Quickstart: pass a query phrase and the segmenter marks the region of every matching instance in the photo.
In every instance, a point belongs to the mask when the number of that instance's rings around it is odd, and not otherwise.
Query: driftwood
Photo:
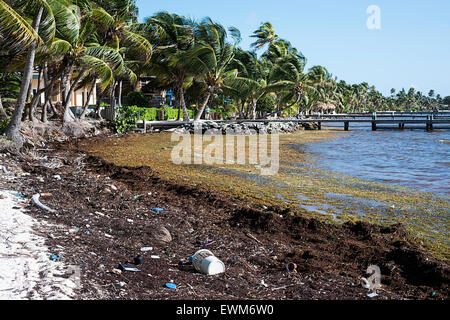
[[[40,195],[41,194],[34,194],[32,198],[32,203],[34,204],[41,209],[45,211],[47,211],[51,213],[56,213],[56,210],[54,210],[44,205],[39,201]]]

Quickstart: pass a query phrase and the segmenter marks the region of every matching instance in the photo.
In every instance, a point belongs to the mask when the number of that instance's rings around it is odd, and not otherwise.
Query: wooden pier
[[[439,113],[384,113],[362,114],[309,115],[302,119],[275,119],[271,120],[265,119],[250,120],[246,119],[228,120],[213,120],[213,122],[220,123],[265,123],[276,122],[281,123],[285,122],[304,123],[316,123],[320,131],[323,125],[333,125],[338,124],[346,131],[350,130],[351,125],[360,124],[367,125],[374,131],[386,129],[391,130],[423,129],[427,131],[431,131],[437,129],[450,129],[450,112],[441,112]],[[175,128],[187,123],[180,121],[154,121],[152,122],[143,120],[138,123],[138,127],[143,128],[140,130],[146,132],[148,127],[162,130]]]

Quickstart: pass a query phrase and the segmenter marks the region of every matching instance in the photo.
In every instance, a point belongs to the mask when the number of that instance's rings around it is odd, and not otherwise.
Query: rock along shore
[[[291,133],[303,130],[317,130],[318,126],[313,123],[278,122],[272,122],[268,123],[260,122],[237,123],[233,124],[225,123],[220,123],[212,121],[205,121],[203,122],[186,124],[178,128],[175,132],[182,133],[188,133],[195,134],[193,133],[212,134],[232,134],[241,135],[264,134]]]

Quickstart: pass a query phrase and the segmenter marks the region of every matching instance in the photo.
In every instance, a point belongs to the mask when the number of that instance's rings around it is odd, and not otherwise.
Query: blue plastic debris
[[[165,286],[170,289],[176,289],[177,288],[176,284],[170,283],[166,283]]]
[[[21,193],[17,192],[15,192],[11,191],[10,193],[15,196],[19,197],[20,198],[24,198],[24,197]]]
[[[53,254],[51,255],[50,256],[50,260],[55,262],[58,261],[58,256]]]
[[[141,271],[138,268],[131,266],[123,264],[120,264],[118,268],[123,271],[137,272]]]
[[[160,208],[153,208],[152,211],[157,212],[161,212],[165,210],[161,208]]]

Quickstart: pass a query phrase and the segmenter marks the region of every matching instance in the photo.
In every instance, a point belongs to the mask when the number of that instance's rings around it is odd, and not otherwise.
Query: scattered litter
[[[8,174],[8,171],[6,167],[2,166],[1,167],[1,168],[3,172],[3,173]]]
[[[366,295],[369,296],[367,297],[373,298],[378,296],[378,294],[374,292]]]
[[[139,269],[133,266],[126,265],[124,264],[120,264],[119,267],[119,269],[123,271],[137,272],[141,271]]]
[[[265,287],[267,288],[269,286],[263,281],[265,280],[261,280],[261,283],[260,284]]]
[[[69,235],[71,233],[75,233],[79,232],[80,229],[78,227],[74,227],[69,229],[68,230]]]
[[[151,258],[154,259],[160,259],[160,256],[156,255],[152,255]]]
[[[103,217],[106,215],[100,212],[95,212],[95,214],[96,214]]]
[[[138,200],[136,199],[140,198],[140,195],[137,195],[131,198],[134,200]]]
[[[189,265],[192,264],[192,261],[181,260],[180,262],[179,260],[179,265],[183,265],[181,266],[185,265]]]
[[[250,233],[246,233],[246,237],[247,236],[252,239],[256,241],[257,243],[261,243],[258,239],[251,234]]]
[[[293,263],[288,263],[286,266],[286,270],[290,272],[297,272],[297,264]]]
[[[122,271],[118,269],[112,269],[112,271],[111,272],[115,274],[120,275],[122,274]]]
[[[113,238],[113,236],[106,233],[105,232],[105,237],[109,238]]]
[[[370,285],[367,279],[365,278],[361,278],[361,284],[364,288],[369,289],[370,289]]]
[[[204,247],[210,246],[211,245],[215,243],[215,241],[208,240],[210,241],[206,241],[201,245]]]
[[[83,264],[88,265],[88,263],[82,259],[80,257],[80,260]]]
[[[11,194],[15,196],[20,198],[24,198],[24,197],[21,193],[12,191],[10,191]]]
[[[121,287],[127,286],[126,285],[126,283],[124,282],[118,282],[117,284]]]
[[[152,211],[157,212],[162,212],[165,210],[161,208],[153,208]]]
[[[177,288],[176,284],[172,283],[166,283],[165,286],[170,289],[176,289]]]
[[[143,263],[143,257],[139,255],[135,257],[134,258],[134,264],[137,265],[142,265]]]
[[[153,247],[142,247],[141,250],[142,252],[146,252],[154,250],[153,249]]]
[[[195,269],[200,272],[209,275],[216,275],[225,272],[225,267],[224,263],[217,258],[211,251],[204,249],[198,251],[194,254],[192,259],[192,263]]]
[[[51,193],[41,193],[40,196],[43,197],[51,197],[54,195]]]
[[[60,181],[63,180],[61,176],[59,175],[55,175],[52,177]]]
[[[86,230],[84,234],[89,235],[90,235],[90,233],[87,229],[87,232]]]
[[[34,204],[41,209],[45,211],[47,211],[51,213],[55,213],[56,211],[44,205],[39,201],[40,195],[41,194],[36,194],[32,196],[32,203]]]
[[[51,255],[50,256],[50,260],[55,262],[58,261],[58,256],[53,254]]]
[[[131,219],[127,219],[127,222],[132,223],[135,221]]]

